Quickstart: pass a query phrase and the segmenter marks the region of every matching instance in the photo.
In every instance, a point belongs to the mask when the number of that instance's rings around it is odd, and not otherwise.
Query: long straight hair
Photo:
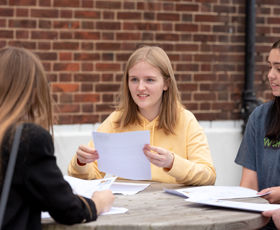
[[[166,91],[163,91],[162,100],[159,116],[159,121],[157,129],[163,129],[166,134],[174,133],[175,126],[178,118],[178,109],[180,106],[182,107],[180,96],[178,91],[173,69],[170,61],[167,55],[162,48],[155,46],[145,46],[138,49],[132,53],[127,62],[123,77],[122,82],[120,93],[120,98],[119,105],[116,110],[122,111],[122,115],[116,122],[117,126],[124,127],[139,121],[139,117],[137,115],[138,108],[131,95],[128,85],[129,70],[136,64],[142,61],[144,61],[150,64],[159,70],[165,81],[167,82],[168,88]]]
[[[0,49],[0,127],[0,146],[7,130],[14,127],[23,122],[29,122],[37,124],[52,132],[53,121],[51,99],[47,78],[43,66],[38,57],[31,52],[23,48],[8,47]]]
[[[267,126],[266,137],[267,137],[272,140],[277,141],[279,141],[280,139],[280,97],[277,96],[276,98],[275,96],[271,107],[268,114]],[[279,49],[280,51],[280,40],[278,40],[272,45],[271,50],[274,49]],[[280,60],[279,61],[280,63]]]

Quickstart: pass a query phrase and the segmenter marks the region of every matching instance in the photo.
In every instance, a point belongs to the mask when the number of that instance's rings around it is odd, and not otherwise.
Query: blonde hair
[[[168,85],[168,89],[165,91],[163,91],[161,108],[160,108],[158,128],[161,129],[161,128],[167,133],[174,133],[175,126],[178,118],[178,107],[182,106],[173,70],[169,59],[167,55],[162,48],[155,46],[145,46],[138,49],[132,53],[128,60],[123,77],[122,81],[119,104],[117,110],[122,111],[122,116],[115,123],[120,127],[124,127],[139,121],[137,114],[138,109],[130,93],[128,85],[129,70],[136,64],[142,61],[144,61],[150,64],[159,70],[164,79]]]
[[[7,130],[8,129],[14,127],[20,123],[29,122],[37,124],[43,127],[49,131],[52,130],[53,120],[52,113],[51,98],[46,75],[43,67],[38,57],[31,52],[23,48],[8,47],[0,49],[0,130],[0,145]]]

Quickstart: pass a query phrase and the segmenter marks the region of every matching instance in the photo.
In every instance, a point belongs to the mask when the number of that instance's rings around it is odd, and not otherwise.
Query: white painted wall
[[[216,185],[239,185],[241,174],[241,167],[235,164],[234,160],[242,138],[241,129],[242,121],[204,121],[199,123],[204,129],[207,136],[217,174]],[[97,128],[98,124],[92,125],[85,124],[87,125],[58,125],[54,127],[54,132],[55,154],[57,158],[57,162],[64,175],[67,174],[67,168],[69,163],[76,151],[76,150],[80,144],[87,144],[91,138],[91,132]]]
[[[241,176],[242,168],[234,162],[238,149],[242,139],[242,121],[216,121],[214,122],[199,122],[204,129],[208,139],[208,141],[217,175],[216,180],[216,185],[239,185]]]
[[[78,147],[78,146],[82,144],[87,145],[91,138],[91,132],[97,129],[98,124],[92,125],[86,124],[82,124],[84,125],[55,125],[54,128],[54,138],[55,154],[57,158],[57,163],[63,173],[63,174],[67,174],[67,169],[68,165],[76,151]]]

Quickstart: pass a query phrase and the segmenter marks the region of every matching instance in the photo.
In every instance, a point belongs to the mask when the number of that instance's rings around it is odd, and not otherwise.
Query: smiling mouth
[[[270,87],[279,87],[279,85],[274,83],[269,84],[272,86]]]
[[[150,95],[146,94],[137,94],[137,96],[142,98],[143,97],[148,97]]]

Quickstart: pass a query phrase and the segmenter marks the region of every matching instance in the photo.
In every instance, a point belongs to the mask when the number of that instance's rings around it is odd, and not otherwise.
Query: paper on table
[[[114,181],[115,181],[116,177],[105,178],[103,179],[89,180],[85,180],[69,176],[65,175],[64,178],[70,185],[74,193],[88,198],[91,198],[92,194],[96,191],[104,190],[109,189]]]
[[[259,203],[239,202],[235,201],[219,200],[192,200],[190,197],[189,199],[185,199],[185,201],[197,203],[205,205],[214,206],[220,207],[237,209],[244,210],[252,211],[261,212],[269,210],[279,209],[280,208],[280,204],[263,204]]]
[[[127,208],[119,207],[112,207],[110,210],[110,211],[102,213],[100,214],[102,215],[106,215],[117,214],[121,214],[127,212],[128,210]]]
[[[41,212],[41,219],[46,219],[51,218],[50,214],[48,213],[50,212]]]
[[[141,191],[143,190],[151,184],[128,183],[118,182],[114,182],[110,188],[114,194],[132,195],[136,194]]]
[[[99,214],[102,215],[106,215],[117,214],[121,214],[127,212],[128,210],[127,208],[119,207],[112,207],[110,210],[110,211]],[[50,212],[41,212],[41,219],[46,219],[51,218],[50,214],[48,213]]]
[[[73,191],[73,193],[83,196],[87,198],[91,198],[92,194],[96,191],[99,191],[109,189],[117,177],[113,177],[101,179],[91,180],[85,180],[65,175],[64,178],[70,185]],[[128,211],[128,209],[127,208],[119,207],[111,207],[110,211],[102,213],[101,215],[118,214],[124,213]],[[51,218],[50,214],[47,212],[41,212],[41,218],[44,219]]]
[[[93,132],[93,138],[95,147],[98,151],[99,155],[98,164],[99,170],[120,177],[128,179],[137,180],[151,180],[151,167],[150,163],[144,154],[143,149],[144,145],[150,143],[150,135],[149,131],[135,131],[133,132],[109,133]]]
[[[255,197],[262,196],[263,194],[261,195],[257,194],[257,191],[252,189],[242,187],[238,186],[198,186],[196,187],[192,187],[173,190],[174,189],[165,189],[164,191],[172,194],[181,196],[186,198],[190,198],[193,200],[204,200],[223,199],[242,198]]]

